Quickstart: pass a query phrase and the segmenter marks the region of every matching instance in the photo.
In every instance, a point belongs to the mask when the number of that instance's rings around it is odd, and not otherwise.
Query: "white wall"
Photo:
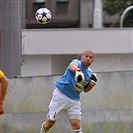
[[[100,55],[101,54],[95,56],[95,61],[91,66],[92,69],[97,72],[101,72],[114,71],[124,71],[131,70],[133,69],[132,64],[132,55],[130,54],[102,54]]]
[[[132,79],[133,71],[127,72],[113,72],[97,73],[98,81],[94,89],[87,93],[82,92],[81,95],[82,119],[81,124],[82,122],[82,128],[84,133],[125,133],[132,133],[132,105],[133,101],[132,96],[132,89],[133,77]],[[2,124],[0,129],[0,133],[35,133],[39,133],[41,126],[41,124],[45,119],[47,115],[48,106],[51,99],[53,90],[55,89],[54,82],[60,78],[60,76],[44,76],[40,77],[33,77],[15,78],[9,79],[9,86],[6,97],[4,106],[5,108],[5,114],[3,115]],[[50,133],[70,133],[72,132],[67,116],[63,113],[59,118],[54,126],[50,131]],[[1,131],[2,128],[2,132]]]
[[[44,55],[46,56],[40,55],[31,55],[27,56],[23,56],[22,72],[22,76],[31,76],[35,75],[33,76],[42,75],[45,73],[46,75],[50,75],[52,73],[51,68],[51,56],[49,55]]]
[[[132,62],[133,30],[131,29],[104,29],[100,30],[86,29],[51,29],[29,30],[27,29],[22,31],[22,52],[24,59],[24,63],[22,64],[21,75],[22,76],[31,76],[44,75],[59,74],[63,73],[63,72],[65,68],[72,58],[75,58],[85,50],[87,49],[91,49],[95,54],[95,61],[93,65],[92,66],[93,71],[112,71],[131,70],[132,68]]]

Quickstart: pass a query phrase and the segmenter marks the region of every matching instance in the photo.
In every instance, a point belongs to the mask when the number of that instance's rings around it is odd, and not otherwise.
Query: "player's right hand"
[[[84,81],[84,75],[82,71],[78,68],[74,70],[75,72],[75,80],[79,83],[83,81]]]

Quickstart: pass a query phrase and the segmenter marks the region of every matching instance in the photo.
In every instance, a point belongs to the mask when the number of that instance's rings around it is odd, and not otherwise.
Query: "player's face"
[[[81,57],[81,60],[85,68],[89,67],[92,63],[94,60],[94,53],[93,52],[88,50],[89,51],[85,51]]]

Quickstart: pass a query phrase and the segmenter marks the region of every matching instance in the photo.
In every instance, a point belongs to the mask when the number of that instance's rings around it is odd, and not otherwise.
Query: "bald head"
[[[85,50],[81,56],[81,59],[82,63],[84,66],[86,68],[90,66],[94,60],[94,53],[90,50],[86,50],[86,52]]]
[[[90,50],[85,50],[87,51],[84,51],[82,55],[84,55],[89,53],[93,55],[94,57],[94,53]]]

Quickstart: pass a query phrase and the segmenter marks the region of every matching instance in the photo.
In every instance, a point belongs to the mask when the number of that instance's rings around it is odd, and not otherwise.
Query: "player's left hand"
[[[89,87],[92,88],[96,85],[97,79],[97,78],[93,73],[90,78],[90,82]]]

